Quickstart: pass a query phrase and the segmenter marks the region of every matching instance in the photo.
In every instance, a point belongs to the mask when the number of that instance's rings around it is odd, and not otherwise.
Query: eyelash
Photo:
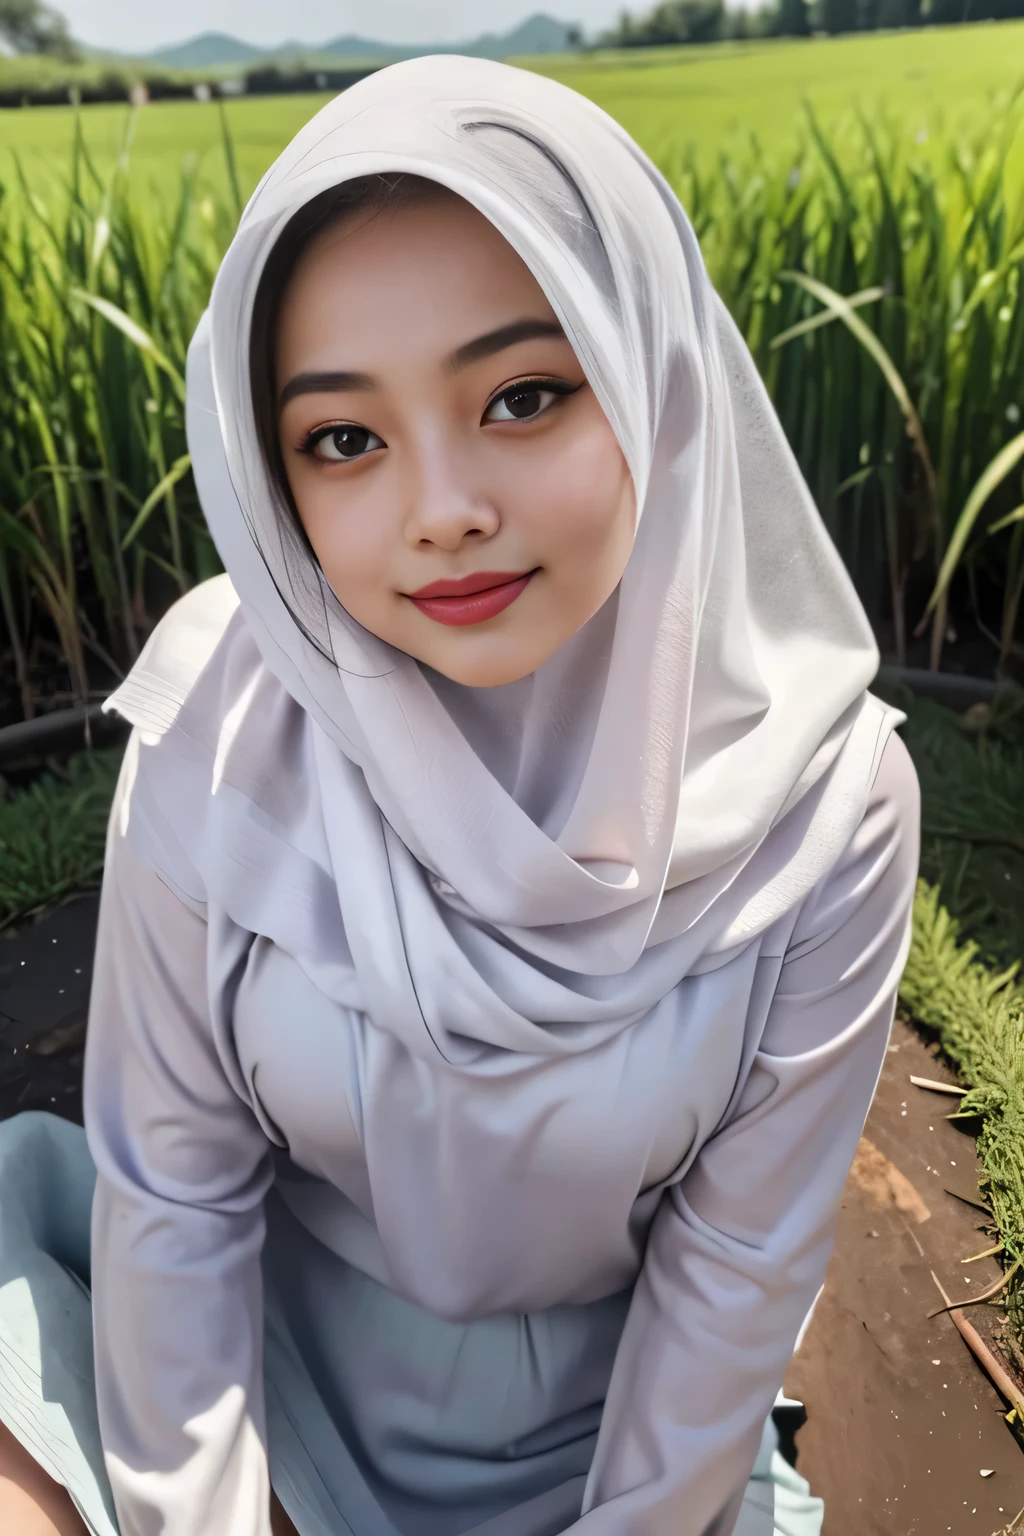
[[[532,390],[544,391],[565,398],[577,392],[583,384],[573,385],[561,380],[545,377],[528,377],[515,380],[499,389],[488,401],[484,409],[483,416],[503,397],[514,392],[526,392]],[[342,429],[357,424],[347,421],[338,421],[313,428],[299,446],[299,452],[312,455],[319,442]],[[552,407],[548,406],[536,416],[523,419],[527,421],[535,420]],[[356,462],[366,454],[354,455],[348,462]]]
[[[533,390],[552,393],[563,398],[573,394],[583,386],[570,384],[565,381],[547,377],[524,377],[505,385],[491,397],[484,409],[484,416],[500,400],[505,396],[517,392],[529,392]]]

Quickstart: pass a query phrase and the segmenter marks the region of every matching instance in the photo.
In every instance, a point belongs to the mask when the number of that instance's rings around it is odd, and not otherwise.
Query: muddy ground
[[[978,1199],[976,1158],[971,1130],[947,1121],[958,1100],[912,1086],[910,1075],[951,1082],[954,1077],[905,1023],[897,1021],[862,1144],[844,1195],[837,1242],[823,1295],[787,1379],[787,1392],[805,1402],[809,1419],[797,1435],[798,1465],[826,1503],[825,1536],[986,1536],[1003,1529],[1024,1505],[1024,1451],[1004,1422],[1005,1405],[976,1365],[949,1316],[927,1316],[944,1304],[931,1276],[934,1270],[951,1299],[965,1303],[997,1281],[1002,1271],[993,1257],[964,1266],[962,1260],[992,1247],[983,1212],[965,1201]],[[966,1315],[996,1348],[1001,1313],[984,1305],[966,1309]]]
[[[911,1086],[910,1074],[948,1081],[953,1077],[910,1027],[898,1020],[863,1141],[844,1196],[836,1251],[811,1326],[787,1377],[787,1392],[806,1403],[808,1418],[796,1437],[798,1467],[826,1502],[824,1536],[994,1536],[1024,1507],[1024,1451],[1004,1422],[1005,1405],[977,1367],[948,1316],[928,1317],[942,1302],[930,1274],[935,1270],[952,1299],[966,1302],[998,1279],[1000,1270],[993,1257],[965,1266],[961,1261],[991,1246],[982,1211],[965,1202],[977,1199],[977,1168],[971,1129],[947,1121],[958,1101]],[[98,898],[81,897],[10,934],[0,934],[0,1119],[28,1108],[46,1109],[80,1121],[82,1049]],[[966,1313],[998,1350],[1001,1313],[981,1305]]]

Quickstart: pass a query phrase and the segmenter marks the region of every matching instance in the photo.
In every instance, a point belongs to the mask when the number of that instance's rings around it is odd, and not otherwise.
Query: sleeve
[[[824,1280],[842,1192],[881,1069],[908,945],[919,841],[919,799],[915,773],[902,741],[893,735],[884,751],[864,819],[841,860],[805,902],[786,952],[753,1068],[727,1124],[709,1139],[683,1181],[667,1190],[658,1209],[616,1359],[580,1520],[571,1527],[574,1536],[732,1536],[764,1427],[804,1321]]]
[[[270,1536],[269,1493],[262,1397],[262,1201],[270,1176],[269,1143],[237,1088],[212,1027],[209,1002],[206,908],[167,884],[135,851],[125,835],[128,772],[123,773],[111,821],[101,903],[85,1069],[85,1121],[97,1172],[91,1239],[96,1384],[101,1435],[122,1536]]]

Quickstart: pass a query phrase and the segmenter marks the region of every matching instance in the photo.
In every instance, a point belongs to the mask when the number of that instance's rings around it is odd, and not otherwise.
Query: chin
[[[544,655],[521,655],[513,657],[466,656],[421,657],[428,665],[451,681],[464,687],[488,688],[516,682],[533,673],[544,661]]]

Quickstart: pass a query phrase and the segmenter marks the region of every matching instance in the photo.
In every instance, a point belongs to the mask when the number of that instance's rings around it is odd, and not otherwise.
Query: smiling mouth
[[[435,621],[450,626],[466,626],[481,623],[496,616],[519,597],[536,573],[536,569],[525,573],[479,572],[457,579],[436,581],[407,596],[421,613]]]

